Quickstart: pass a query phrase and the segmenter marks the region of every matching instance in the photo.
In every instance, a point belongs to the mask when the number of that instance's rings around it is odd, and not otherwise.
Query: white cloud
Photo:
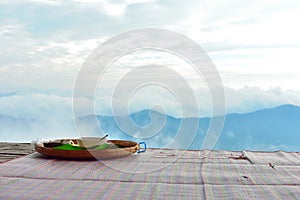
[[[237,89],[229,88],[225,88],[225,93],[226,113],[242,113],[251,112],[262,109],[275,107],[284,104],[292,104],[300,106],[300,91],[289,90],[285,91],[280,88],[271,88],[266,90],[256,87],[246,87]],[[116,104],[119,106],[124,106],[132,112],[148,108],[151,108],[156,105],[160,105],[167,114],[177,117],[181,116],[182,106],[172,94],[162,88],[158,89],[157,86],[149,86],[141,88],[141,91],[136,91],[130,100],[128,100],[126,104],[122,103]],[[196,95],[199,107],[199,114],[196,110],[196,105],[194,104],[185,105],[184,109],[188,109],[185,117],[196,116],[211,116],[212,114],[211,97],[208,92],[207,88],[193,88]],[[108,95],[102,95],[101,97],[97,96],[95,105],[97,113],[111,114],[111,104],[112,98]],[[188,92],[185,97],[189,97]]]
[[[64,97],[52,95],[37,94],[23,95],[19,95],[15,94],[15,95],[0,98],[0,115],[11,116],[16,118],[33,119],[73,119],[72,108],[72,99],[68,97]]]
[[[236,89],[226,88],[225,92],[226,96],[226,101],[227,113],[243,113],[261,109],[266,108],[270,108],[278,106],[284,104],[292,104],[300,106],[300,91],[293,91],[291,90],[285,91],[280,88],[271,88],[267,90],[262,89],[257,87],[243,87],[245,88]]]
[[[300,72],[298,66],[300,62],[298,54],[300,41],[298,36],[300,31],[297,21],[299,17],[299,2],[295,1],[257,1],[249,3],[233,1],[212,2],[195,0],[188,3],[179,0],[165,1],[87,1],[10,1],[0,2],[6,12],[0,19],[0,49],[1,53],[0,72],[0,92],[17,92],[23,97],[7,97],[6,101],[2,98],[0,107],[3,114],[23,115],[37,117],[46,115],[41,107],[57,107],[63,111],[51,110],[53,116],[60,115],[65,111],[69,113],[71,108],[70,99],[74,82],[81,65],[94,48],[106,39],[121,32],[138,28],[149,27],[171,28],[192,38],[207,50],[220,72],[225,86],[233,89],[226,89],[228,112],[245,112],[286,103],[291,103],[299,105],[299,80]],[[192,72],[183,67],[184,63],[178,59],[171,56],[163,56],[148,52],[140,57],[135,55],[121,59],[118,66],[108,74],[107,79],[112,80],[117,79],[129,70],[132,65],[160,63],[168,65],[187,78],[199,97],[199,103],[204,115],[209,115],[210,98],[203,86],[203,82]],[[157,99],[145,92],[136,97],[136,110],[146,107],[149,100],[164,104],[167,111],[174,115],[178,114],[174,105],[163,102],[164,93],[160,91]],[[98,112],[109,113],[110,106],[109,93],[100,98],[104,106]],[[37,110],[30,110],[30,101],[35,102]],[[58,100],[55,96],[62,96],[68,98]],[[278,87],[283,88],[278,93],[278,89],[268,89]],[[194,115],[191,104],[190,113]],[[42,92],[42,96],[35,95]],[[242,88],[246,85],[251,87]]]
[[[63,1],[59,0],[29,0],[33,3],[44,4],[49,5],[56,6],[60,5]]]

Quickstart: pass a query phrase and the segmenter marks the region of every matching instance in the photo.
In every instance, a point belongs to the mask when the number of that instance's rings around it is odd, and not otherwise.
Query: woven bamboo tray
[[[87,160],[92,160],[99,159],[97,160],[110,159],[120,158],[123,157],[128,156],[137,152],[145,152],[146,146],[145,146],[144,150],[140,151],[140,144],[132,141],[122,140],[109,140],[107,141],[117,145],[121,145],[124,147],[120,148],[100,150],[61,150],[55,149],[48,147],[44,147],[48,145],[46,144],[52,143],[59,142],[61,143],[67,141],[65,142],[72,140],[73,143],[77,144],[79,143],[79,139],[62,139],[60,140],[54,140],[41,142],[37,142],[34,144],[35,148],[36,151],[46,156],[63,159]]]

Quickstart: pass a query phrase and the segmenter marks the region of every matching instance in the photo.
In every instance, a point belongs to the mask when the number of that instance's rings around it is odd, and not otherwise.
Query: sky
[[[232,0],[216,1],[193,0],[189,1],[175,0],[114,0],[110,1],[78,0],[20,0],[10,1],[0,0],[0,115],[34,119],[49,118],[73,118],[72,108],[74,83],[82,65],[95,48],[110,38],[124,32],[144,28],[159,28],[171,30],[183,34],[194,41],[203,48],[212,60],[218,71],[222,80],[225,92],[227,113],[243,113],[276,106],[283,104],[291,104],[300,105],[300,55],[300,29],[299,25],[300,11],[300,3],[296,0],[272,0],[236,1]],[[188,64],[176,57],[165,52],[158,52],[145,50],[119,59],[106,74],[104,80],[116,81],[136,65],[156,63],[168,65],[184,76],[197,95],[199,105],[201,109],[200,116],[206,116],[211,115],[211,104],[210,95],[202,80],[191,69],[187,70]],[[157,105],[161,105],[167,113],[177,117],[181,114],[175,96],[156,86],[137,91],[132,97],[129,109],[135,111]],[[105,88],[99,87],[96,96],[97,102],[95,108],[97,114],[108,115],[112,113],[111,106],[111,85],[107,84]],[[194,108],[190,106],[188,116],[195,116]],[[91,100],[82,98],[83,103]],[[153,91],[157,96],[153,97]]]

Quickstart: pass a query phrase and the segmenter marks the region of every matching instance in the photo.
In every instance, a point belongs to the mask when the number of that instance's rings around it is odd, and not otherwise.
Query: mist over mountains
[[[292,105],[284,105],[271,109],[265,109],[254,112],[243,114],[230,114],[226,116],[226,121],[220,138],[216,146],[216,149],[227,149],[238,150],[242,149],[259,150],[275,150],[298,151],[300,150],[299,142],[300,136],[300,107]]]
[[[114,117],[110,116],[87,116],[79,118],[77,124],[79,132],[79,136],[99,136],[104,134],[108,134],[110,139],[122,139],[138,141],[145,141],[149,147],[183,148],[186,149],[200,149],[204,138],[210,125],[211,118],[177,118],[151,110],[144,110],[131,114],[129,118],[125,116]],[[263,150],[272,151],[276,150],[295,151],[300,151],[299,140],[300,142],[300,107],[293,105],[283,105],[269,109],[264,109],[254,112],[239,114],[227,114],[225,118],[223,129],[217,142],[213,149],[236,150]],[[23,119],[6,116],[0,116],[0,141],[30,141],[36,139],[50,139],[59,138],[78,137],[73,121],[62,121],[61,119],[56,121],[41,121],[37,119]],[[94,123],[92,119],[96,119],[98,123]],[[100,130],[98,124],[101,128]]]
[[[253,112],[242,114],[227,114],[224,125],[218,141],[213,149],[240,150],[248,149],[251,150],[275,150],[300,151],[299,141],[300,137],[300,107],[292,105],[284,105],[270,109],[265,109]],[[144,110],[131,114],[131,124],[122,123],[123,118],[119,117],[115,119],[109,116],[96,116],[102,130],[112,138],[131,139],[145,141],[151,147],[165,147],[176,148],[201,149],[202,142],[206,134],[212,118],[175,118],[171,116],[165,115],[152,110]],[[97,126],[90,124],[92,116],[79,119],[79,126],[85,126],[90,134],[97,135]],[[161,126],[160,121],[154,119],[165,119],[160,130],[157,133],[157,126]],[[198,126],[195,133],[192,128],[195,124]],[[178,129],[184,125],[182,132],[177,133]],[[133,125],[141,126],[140,130]],[[123,125],[123,128],[120,128],[119,124]],[[182,135],[175,139],[176,135]],[[151,136],[152,129],[154,131]]]

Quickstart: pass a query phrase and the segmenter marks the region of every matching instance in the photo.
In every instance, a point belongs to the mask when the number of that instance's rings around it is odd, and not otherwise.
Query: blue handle
[[[146,151],[146,143],[144,142],[140,142],[139,144],[140,148],[139,148],[137,153],[142,153]],[[142,150],[141,151],[141,147],[142,143],[144,146]]]

